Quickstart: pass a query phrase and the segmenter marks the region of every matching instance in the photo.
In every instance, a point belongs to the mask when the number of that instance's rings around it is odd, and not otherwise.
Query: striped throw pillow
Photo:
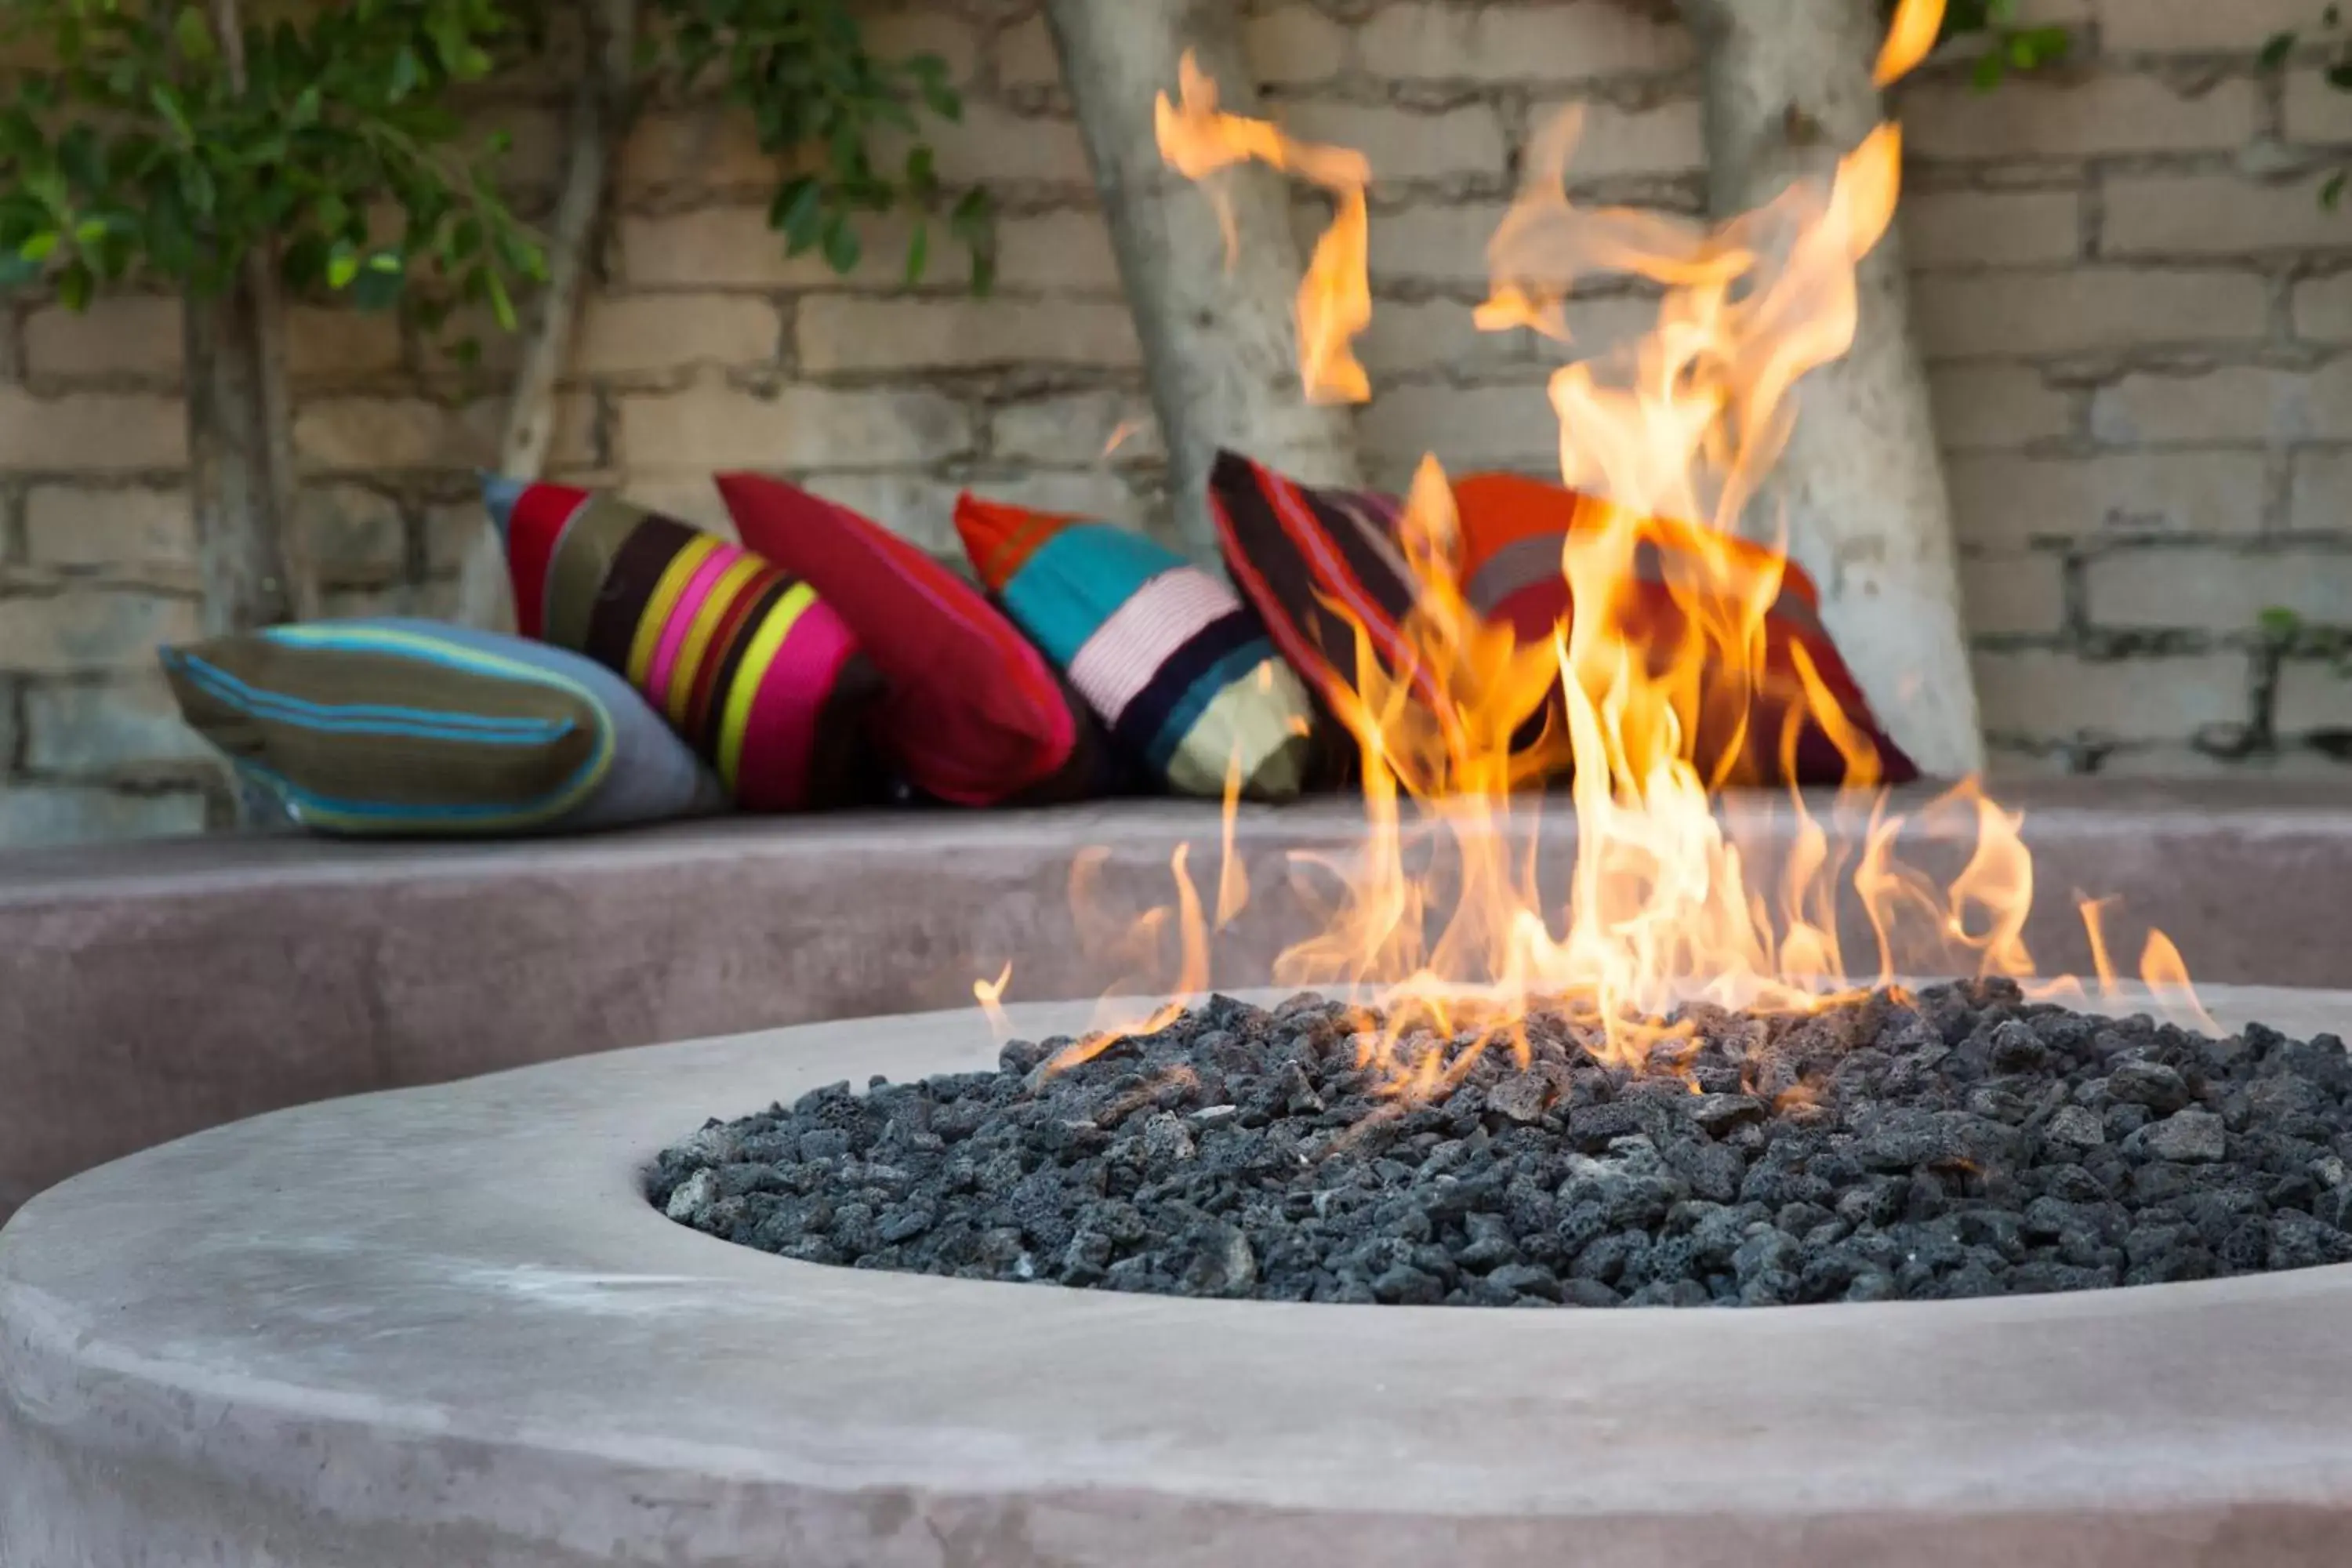
[[[587,656],[626,679],[715,769],[731,798],[749,811],[791,811],[856,804],[880,794],[865,722],[882,684],[848,626],[810,584],[774,563],[719,537],[604,494],[551,484],[520,485],[490,479],[485,500],[505,539],[521,632]]]
[[[894,765],[912,788],[940,801],[971,806],[1040,803],[1106,793],[1118,785],[1095,721],[1049,664],[1006,617],[954,572],[874,521],[794,486],[756,474],[728,473],[716,480],[745,543],[812,582],[854,626],[863,647],[889,683],[876,725]]]
[[[280,797],[296,822],[315,831],[345,836],[448,836],[583,830],[697,815],[722,805],[715,779],[619,679],[585,658],[528,640],[421,621],[374,619],[282,626],[161,650],[161,662],[185,720],[244,773]]]
[[[1119,748],[1147,775],[1179,794],[1220,796],[1232,774],[1242,793],[1265,800],[1294,797],[1304,782],[1312,733],[1311,703],[1295,674],[1280,660],[1261,623],[1226,584],[1146,538],[1103,522],[987,502],[966,493],[957,502],[955,523],[981,581],[1077,689]]]

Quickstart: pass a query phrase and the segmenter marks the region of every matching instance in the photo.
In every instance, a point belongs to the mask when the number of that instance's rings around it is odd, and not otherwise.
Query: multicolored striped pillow
[[[1386,671],[1409,668],[1423,699],[1437,707],[1444,700],[1427,673],[1410,658],[1401,628],[1417,596],[1412,574],[1394,534],[1402,506],[1398,498],[1373,491],[1306,487],[1234,452],[1222,452],[1211,474],[1210,500],[1227,568],[1282,653],[1328,710],[1343,710],[1342,697],[1360,689],[1357,626],[1361,625],[1369,651]]]
[[[1114,784],[1094,721],[1045,658],[999,611],[948,568],[871,520],[792,485],[751,473],[728,473],[716,480],[745,543],[809,580],[854,627],[866,651],[889,682],[876,724],[892,760],[911,787],[943,802],[973,806],[1036,803],[1104,793]]]
[[[278,797],[299,825],[324,833],[363,837],[478,835],[595,829],[701,814],[724,805],[711,774],[616,676],[582,656],[524,639],[426,622],[387,618],[282,626],[161,650],[162,664],[185,720],[247,776]]]
[[[1725,683],[1702,698],[1693,752],[1703,773],[1721,784],[1901,784],[1917,778],[1917,767],[1881,726],[1820,617],[1818,590],[1802,569],[1748,542],[1709,532],[1702,542],[1697,525],[1652,521],[1636,552],[1634,589],[1621,611],[1628,635],[1657,647],[1674,647],[1685,635],[1688,618],[1670,583],[1713,582],[1715,574],[1694,568],[1677,570],[1673,556],[1694,556],[1703,547],[1738,571],[1780,572],[1777,598],[1766,614],[1764,663],[1752,688]],[[1522,643],[1549,639],[1574,609],[1561,561],[1569,535],[1592,521],[1586,510],[1601,503],[1560,485],[1507,472],[1468,475],[1454,482],[1465,597],[1485,617],[1508,625]],[[1875,759],[1864,764],[1875,777],[1857,777],[1845,752],[1811,714],[1811,703],[1797,662],[1800,648],[1856,741]]]
[[[1307,692],[1276,652],[1261,623],[1226,584],[1145,537],[1104,522],[988,502],[966,493],[957,502],[955,523],[981,582],[1066,676],[1108,730],[1113,742],[1148,774],[1179,794],[1221,796],[1232,776],[1241,793],[1263,799],[1286,799],[1300,793],[1310,752],[1313,713]]]
[[[856,804],[881,793],[865,723],[882,685],[848,626],[811,586],[772,562],[719,537],[604,494],[550,484],[520,485],[495,479],[485,482],[486,501],[506,542],[520,631],[553,645],[583,653],[628,679],[715,768],[730,796],[749,811],[791,811]]]

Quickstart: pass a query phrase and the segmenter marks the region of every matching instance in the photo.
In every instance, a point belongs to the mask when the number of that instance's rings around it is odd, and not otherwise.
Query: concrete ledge
[[[80,1176],[27,1205],[0,1241],[0,1563],[64,1568],[278,1563],[361,1568],[583,1568],[594,1564],[1127,1568],[1343,1564],[1348,1568],[1616,1568],[1664,1564],[2316,1568],[2341,1563],[2352,1516],[2352,1268],[2067,1297],[1718,1311],[1516,1312],[1182,1301],[814,1268],[731,1247],[662,1220],[638,1190],[644,1162],[699,1121],[874,1071],[898,1077],[984,1063],[993,1047],[968,1011],[632,1051],[437,1087],[312,1106],[207,1132]],[[2307,1034],[2352,1022],[2352,995],[2214,994],[2216,1011]],[[1020,1009],[1024,1033],[1072,1026],[1077,1008]]]
[[[1017,998],[1092,996],[1118,981],[1082,952],[1066,897],[1069,859],[1079,846],[1103,846],[1102,897],[1138,910],[1170,899],[1169,855],[1186,841],[1202,886],[1213,887],[1219,830],[1213,805],[1133,802],[1054,813],[759,819],[565,842],[401,847],[293,839],[216,839],[0,855],[0,1217],[52,1181],[167,1138],[283,1106],[623,1047],[783,1024],[953,1005],[968,1000],[971,979],[1014,960]],[[2089,780],[2002,792],[2023,809],[2043,895],[2028,936],[2045,969],[2087,966],[2070,889],[2121,896],[2120,933],[2137,917],[2168,928],[2201,980],[2306,985],[2352,983],[2340,923],[2352,877],[2352,798],[2322,788],[2117,786]],[[1212,978],[1226,989],[1266,983],[1272,955],[1305,932],[1307,915],[1286,887],[1292,851],[1344,851],[1356,838],[1354,806],[1328,802],[1243,814],[1235,842],[1258,896],[1218,942]],[[1740,805],[1754,856],[1768,872],[1789,842],[1787,807],[1769,799]],[[1559,887],[1573,849],[1563,803],[1556,803],[1541,858]],[[1905,847],[1927,866],[1956,869],[1961,847],[1918,830]]]

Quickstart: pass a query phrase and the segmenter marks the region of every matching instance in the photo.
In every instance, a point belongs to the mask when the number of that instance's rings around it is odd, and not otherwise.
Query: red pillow
[[[969,584],[918,548],[846,508],[769,477],[740,472],[719,475],[716,481],[746,546],[806,581],[846,620],[890,688],[875,712],[877,738],[914,788],[945,802],[979,806],[1068,797],[1098,786],[1102,751],[1057,675],[1010,621]]]
[[[1722,784],[1909,782],[1918,776],[1916,764],[1882,729],[1820,618],[1818,590],[1800,566],[1783,563],[1777,599],[1765,615],[1764,668],[1744,706],[1736,689],[1726,687],[1713,704],[1703,698],[1696,755],[1704,773]],[[1485,618],[1508,625],[1521,642],[1549,639],[1571,613],[1570,586],[1562,573],[1562,551],[1586,508],[1599,504],[1569,488],[1512,473],[1468,475],[1454,482],[1465,597]],[[1696,526],[1653,521],[1636,553],[1633,597],[1624,613],[1627,635],[1655,647],[1671,647],[1683,636],[1686,615],[1668,585],[1669,554],[1698,547]],[[1818,723],[1807,718],[1794,738],[1794,777],[1791,781],[1782,750],[1788,717],[1808,709],[1795,653],[1800,647],[1859,740],[1876,754],[1877,780],[1851,779],[1848,759]],[[1773,568],[1775,558],[1759,545],[1709,533],[1706,543],[1759,573]],[[1734,731],[1746,735],[1738,755],[1727,754]]]

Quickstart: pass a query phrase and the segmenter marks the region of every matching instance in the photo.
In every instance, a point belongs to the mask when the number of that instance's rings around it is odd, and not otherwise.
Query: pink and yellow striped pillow
[[[485,497],[506,542],[521,632],[586,655],[625,678],[714,768],[732,798],[748,811],[789,811],[852,804],[878,796],[880,784],[866,740],[866,715],[883,686],[848,626],[810,587],[763,558],[719,537],[606,495],[548,484],[523,486],[491,480]]]

